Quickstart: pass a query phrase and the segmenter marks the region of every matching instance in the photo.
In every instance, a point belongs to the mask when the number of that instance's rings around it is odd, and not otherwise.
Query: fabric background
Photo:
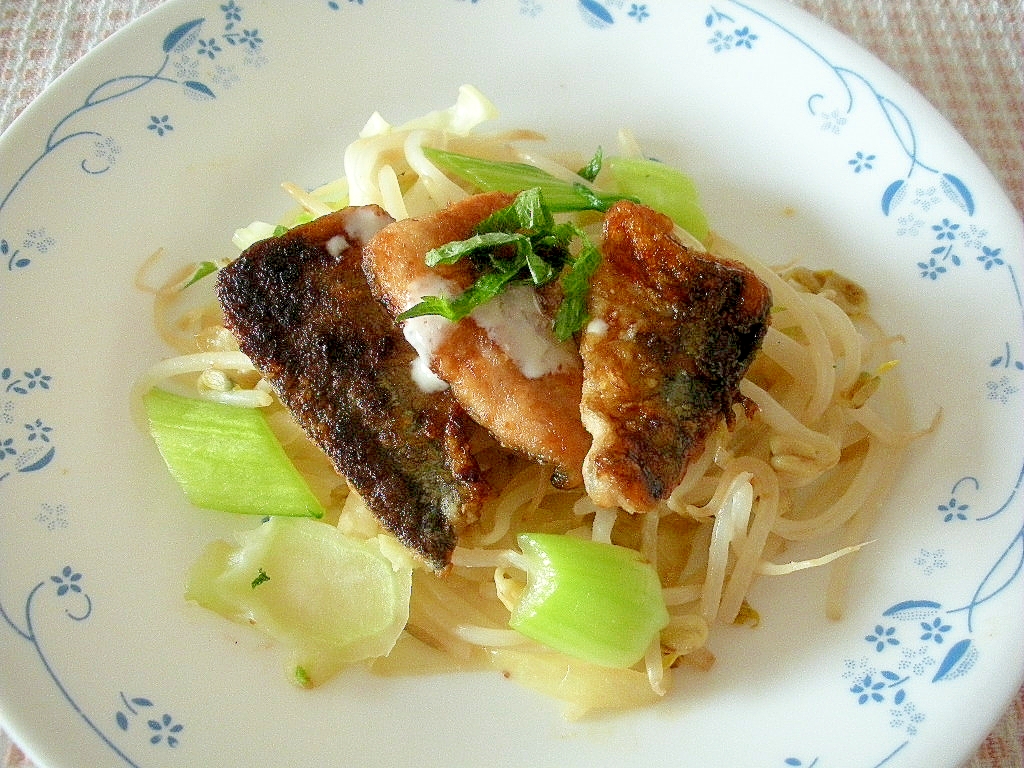
[[[793,0],[796,4],[859,42],[917,88],[961,133],[1001,183],[1019,212],[1024,216],[1024,0]],[[0,0],[0,131],[4,130],[42,89],[69,66],[113,32],[159,4],[162,0],[93,0],[62,2],[51,0]],[[962,768],[1022,768],[1024,764],[1024,693],[1023,689],[970,761]],[[32,768],[31,764],[5,734],[0,731],[0,768]]]

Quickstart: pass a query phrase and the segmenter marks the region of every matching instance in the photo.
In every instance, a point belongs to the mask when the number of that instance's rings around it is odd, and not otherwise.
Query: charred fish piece
[[[681,479],[690,460],[699,455],[709,434],[725,419],[732,420],[732,407],[740,398],[737,390],[767,331],[771,301],[770,289],[745,265],[687,248],[675,236],[671,219],[647,207],[630,202],[618,202],[605,214],[601,264],[592,277],[588,308],[591,319],[581,338],[584,378],[581,411],[583,422],[595,439],[584,463],[585,487],[593,500],[603,506],[619,506],[633,513],[647,512],[669,495]]]
[[[414,382],[409,369],[417,354],[382,305],[372,296],[362,268],[363,248],[370,237],[394,220],[378,206],[348,207],[251,246],[218,276],[217,291],[228,329],[310,438],[327,454],[334,466],[360,494],[380,522],[437,572],[447,569],[460,527],[475,518],[490,491],[468,446],[475,425],[448,392],[423,392]]]

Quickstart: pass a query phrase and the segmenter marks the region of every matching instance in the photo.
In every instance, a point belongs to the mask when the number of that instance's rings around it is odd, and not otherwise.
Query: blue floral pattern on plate
[[[711,7],[702,21],[713,33],[707,43],[719,56],[754,48],[755,41],[767,45],[767,32],[777,33],[771,44],[800,46],[812,52],[825,70],[832,74],[845,98],[838,108],[822,92],[807,95],[808,118],[819,121],[821,131],[838,137],[855,120],[878,121],[882,128],[876,134],[885,144],[857,151],[845,163],[854,174],[869,174],[882,153],[895,153],[905,159],[906,173],[897,179],[880,180],[879,208],[899,236],[920,243],[920,260],[908,266],[930,283],[949,278],[959,270],[974,267],[1010,284],[1023,320],[1024,312],[1016,271],[1000,257],[1002,248],[990,240],[970,187],[954,169],[942,169],[927,163],[928,147],[920,144],[911,115],[865,75],[836,61],[769,15],[739,1]],[[969,586],[964,603],[950,607],[926,597],[914,597],[886,607],[862,636],[868,654],[847,659],[838,679],[865,714],[888,719],[894,736],[892,745],[879,744],[879,758],[871,766],[889,765],[927,725],[927,707],[917,696],[922,689],[967,675],[984,649],[984,639],[973,635],[973,615],[1020,578],[1024,565],[1024,530],[1021,526],[978,584]],[[936,508],[942,523],[990,521],[1007,511],[1020,491],[1024,477],[1024,464],[1016,476],[1004,478],[1004,500],[990,509],[974,511],[968,496],[981,488],[974,476],[958,478]],[[1024,322],[1016,339],[983,363],[1001,375],[987,383],[986,397],[1006,405],[1021,390],[1023,365]],[[946,565],[942,553],[923,549],[913,562],[927,575]],[[823,757],[786,756],[780,765],[828,767]],[[836,163],[845,162],[841,148],[836,155]]]
[[[45,580],[38,582],[25,598],[19,623],[0,600],[0,619],[16,635],[31,645],[56,688],[104,743],[129,766],[139,766],[108,734],[101,722],[77,706],[73,693],[62,681],[57,659],[51,659],[46,649],[45,638],[37,634],[36,623],[38,605],[48,587],[56,601],[45,601],[46,610],[54,611],[59,607],[72,625],[87,622],[93,613],[93,604],[86,587],[85,576],[70,565],[65,565]],[[24,424],[22,435],[7,437],[0,431],[0,482],[13,482],[15,473],[33,473],[45,470],[56,456],[56,448],[51,438],[53,430],[39,417]],[[8,366],[0,371],[0,379],[5,397],[0,415],[0,426],[15,426],[26,419],[20,415],[20,400],[35,395],[49,393],[54,384],[53,378],[38,367],[18,373]],[[162,744],[172,748],[178,745],[183,727],[167,713],[146,720],[149,744]],[[43,502],[35,520],[50,532],[68,528],[67,508],[64,504]],[[154,707],[153,701],[140,697],[127,698],[120,694],[126,710],[136,716],[143,707]],[[115,722],[122,731],[128,731],[132,722],[123,711],[118,711]]]
[[[97,84],[78,105],[53,124],[39,152],[8,188],[0,191],[0,253],[8,271],[26,269],[38,256],[55,254],[57,244],[44,227],[30,230],[22,235],[6,234],[3,226],[5,209],[40,165],[63,155],[75,161],[85,175],[99,176],[111,172],[115,168],[125,140],[90,128],[88,118],[95,110],[108,108],[151,89],[161,87],[180,97],[196,100],[215,99],[220,91],[230,88],[240,80],[240,70],[263,66],[267,61],[258,27],[244,24],[243,9],[233,0],[215,7],[217,22],[198,17],[183,22],[169,31],[153,54],[154,65],[150,70],[122,74]],[[167,138],[175,128],[170,112],[151,116],[144,128],[152,137]]]
[[[125,765],[137,768],[144,764],[130,756],[130,748],[113,737],[113,731],[105,725],[107,718],[100,719],[78,707],[72,692],[64,685],[57,665],[60,660],[51,658],[46,650],[46,638],[37,634],[36,625],[39,610],[55,612],[59,609],[71,624],[66,631],[74,631],[74,625],[87,622],[93,614],[94,606],[87,590],[87,579],[70,565],[66,565],[57,572],[34,586],[25,599],[21,614],[23,618],[20,623],[0,604],[0,617],[10,630],[32,646],[57,689],[87,725]],[[112,719],[119,730],[128,733],[134,731],[152,747],[162,746],[174,750],[181,742],[184,726],[171,715],[159,709],[150,698],[139,696],[130,697],[119,691],[116,698],[121,703]]]
[[[52,377],[39,367],[34,367],[19,374],[15,368],[5,367],[0,370],[0,451],[0,483],[5,482],[16,473],[36,472],[47,466],[56,454],[55,436],[53,430],[35,410],[27,410],[31,401],[34,406],[36,397],[50,392]]]
[[[653,3],[626,2],[622,0],[575,0],[576,5],[585,23],[595,28],[606,28],[624,20],[642,23],[651,17]],[[523,16],[534,17],[539,16],[545,9],[545,3],[540,0],[518,0],[519,11]],[[371,4],[372,0],[327,0],[326,7],[334,12],[349,7],[358,7]],[[482,0],[453,0],[462,5],[476,5]]]
[[[55,122],[36,156],[0,196],[0,256],[9,273],[28,269],[40,256],[59,254],[59,246],[44,225],[18,236],[3,236],[4,213],[40,166],[63,155],[72,158],[85,176],[99,176],[113,172],[125,141],[138,139],[145,133],[163,140],[176,129],[170,112],[154,115],[129,138],[112,136],[89,127],[88,116],[96,110],[109,108],[157,87],[172,88],[167,94],[198,101],[216,99],[218,94],[238,83],[244,70],[267,64],[264,42],[257,26],[249,26],[243,8],[233,0],[212,6],[211,21],[204,17],[188,19],[169,29],[154,54],[155,65],[150,71],[126,73],[106,80],[93,87],[79,105]],[[184,725],[146,696],[116,694],[120,705],[112,718],[98,718],[79,707],[74,693],[63,682],[58,659],[49,658],[44,639],[37,635],[34,621],[41,596],[49,585],[71,623],[87,623],[94,611],[83,574],[66,564],[55,574],[37,584],[25,597],[20,624],[0,600],[0,618],[14,634],[31,645],[55,686],[91,730],[129,767],[143,765],[115,735],[137,733],[152,747],[176,749],[182,744]],[[0,484],[13,482],[16,475],[39,472],[49,467],[57,453],[57,435],[38,410],[28,410],[54,386],[53,377],[40,366],[7,366],[0,369]],[[42,502],[35,521],[51,532],[68,528],[68,509],[62,502]]]

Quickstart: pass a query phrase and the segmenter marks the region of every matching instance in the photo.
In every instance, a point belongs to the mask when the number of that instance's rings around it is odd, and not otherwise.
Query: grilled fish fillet
[[[686,248],[673,235],[673,221],[647,207],[619,201],[605,215],[601,263],[591,281],[588,309],[591,319],[581,338],[580,349],[584,365],[581,416],[594,441],[583,466],[587,494],[600,506],[619,506],[635,514],[649,511],[678,485],[690,460],[699,455],[709,434],[725,419],[732,419],[732,405],[739,400],[738,387],[766,333],[771,305],[771,291],[744,265]]]
[[[436,571],[447,569],[460,527],[475,518],[489,490],[468,447],[474,425],[449,392],[423,392],[410,377],[410,365],[417,354],[394,324],[391,315],[373,297],[362,269],[363,251],[369,238],[394,220],[376,205],[343,209],[298,227],[281,236],[256,243],[219,274],[217,288],[227,327],[308,435],[327,454],[338,472],[357,490],[381,523]]]
[[[451,390],[461,405],[505,447],[552,466],[552,484],[564,489],[581,485],[583,460],[591,441],[579,417],[582,384],[582,365],[573,343],[557,343],[533,291],[513,289],[454,324],[439,317],[414,318],[405,322],[406,337],[418,337],[422,354],[429,358],[429,367]],[[365,250],[364,269],[375,294],[396,316],[426,295],[457,296],[472,284],[476,276],[472,263],[465,259],[451,265],[426,266],[424,259],[428,250],[470,237],[475,226],[492,213],[513,203],[514,195],[497,192],[474,195],[427,217],[400,221],[375,234]],[[533,371],[523,360],[522,349],[540,349],[529,357],[543,357],[546,362]]]

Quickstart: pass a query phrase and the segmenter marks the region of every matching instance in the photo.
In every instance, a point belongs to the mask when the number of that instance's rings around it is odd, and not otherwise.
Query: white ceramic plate
[[[574,0],[298,1],[171,0],[81,61],[22,116],[0,142],[0,708],[5,726],[48,768],[119,766],[679,766],[954,766],[969,755],[1016,691],[1022,677],[1024,386],[1021,223],[1001,191],[961,139],[915,92],[850,42],[782,2]],[[557,706],[491,673],[381,680],[351,673],[313,692],[286,683],[275,650],[183,603],[183,574],[202,547],[235,523],[185,506],[147,438],[131,427],[127,399],[131,380],[165,352],[151,330],[149,301],[131,285],[137,266],[159,247],[181,261],[229,254],[232,229],[255,218],[274,219],[291,206],[277,187],[285,179],[310,187],[340,175],[341,150],[375,109],[396,123],[451,103],[461,83],[475,83],[503,109],[502,126],[530,126],[586,153],[628,125],[652,153],[694,174],[716,228],[765,260],[837,268],[867,286],[881,321],[907,338],[902,363],[919,424],[942,408],[942,427],[917,445],[858,571],[858,588],[841,623],[823,619],[820,572],[764,582],[757,591],[761,628],[724,628],[714,643],[719,663],[707,674],[681,673],[673,695],[653,709],[585,722],[565,723]]]

